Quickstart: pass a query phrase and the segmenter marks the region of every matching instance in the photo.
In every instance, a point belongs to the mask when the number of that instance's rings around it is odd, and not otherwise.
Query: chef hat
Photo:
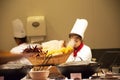
[[[13,24],[14,37],[19,38],[24,38],[26,35],[22,21],[19,19],[15,19],[14,21],[13,19],[12,26]]]
[[[87,27],[88,23],[86,19],[77,19],[70,33],[71,34],[76,34],[82,37],[83,40],[84,37],[84,33]]]

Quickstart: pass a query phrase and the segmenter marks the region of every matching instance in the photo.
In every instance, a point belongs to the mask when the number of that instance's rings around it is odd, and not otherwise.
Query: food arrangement
[[[64,41],[52,40],[54,41],[50,41],[43,43],[41,47],[36,47],[38,46],[32,47],[34,46],[29,46],[25,49],[24,49],[23,53],[26,54],[30,54],[33,55],[28,58],[33,65],[48,64],[59,64],[65,62],[68,57],[73,50],[74,49],[70,46],[65,46],[65,42]]]
[[[32,56],[28,57],[28,59],[33,65],[40,65],[55,64],[59,64],[64,63],[70,54],[73,50],[73,48],[69,46],[66,47],[64,41],[57,41],[56,40],[52,41],[43,43],[41,47],[36,46],[38,45],[34,46],[28,46],[25,50],[24,48],[23,54],[29,54]],[[46,77],[43,77],[46,78],[47,78],[49,73],[50,73],[54,72],[54,68],[56,70],[57,68],[53,66],[52,67],[49,71],[48,68],[50,67],[46,66],[36,66],[34,67],[33,67],[29,73],[32,79],[37,78],[42,78],[42,77],[37,76],[36,78],[36,76],[36,75],[40,75],[40,74]],[[41,79],[43,80],[45,79]]]

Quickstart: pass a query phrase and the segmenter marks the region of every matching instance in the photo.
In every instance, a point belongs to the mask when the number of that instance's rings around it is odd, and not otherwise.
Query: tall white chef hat
[[[14,21],[13,19],[12,26],[13,24],[14,37],[19,38],[24,38],[26,35],[22,21],[19,19],[15,19]]]
[[[83,40],[84,37],[84,33],[87,27],[88,23],[86,19],[77,19],[70,33],[71,34],[76,34],[82,37]]]

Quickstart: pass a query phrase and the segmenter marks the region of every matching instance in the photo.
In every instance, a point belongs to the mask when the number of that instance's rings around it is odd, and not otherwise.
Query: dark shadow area
[[[96,58],[96,61],[100,63],[101,63],[101,68],[106,68],[111,69],[112,66],[120,66],[120,48],[112,48],[108,49],[92,49],[92,52],[93,58]]]

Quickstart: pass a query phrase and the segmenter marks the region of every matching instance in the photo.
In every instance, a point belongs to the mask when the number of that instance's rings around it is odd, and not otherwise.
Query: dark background
[[[113,65],[114,66],[120,66],[120,48],[109,48],[107,49],[92,49],[92,54],[94,59],[95,58],[97,59],[95,60],[101,64],[101,68],[107,68],[111,69]]]

